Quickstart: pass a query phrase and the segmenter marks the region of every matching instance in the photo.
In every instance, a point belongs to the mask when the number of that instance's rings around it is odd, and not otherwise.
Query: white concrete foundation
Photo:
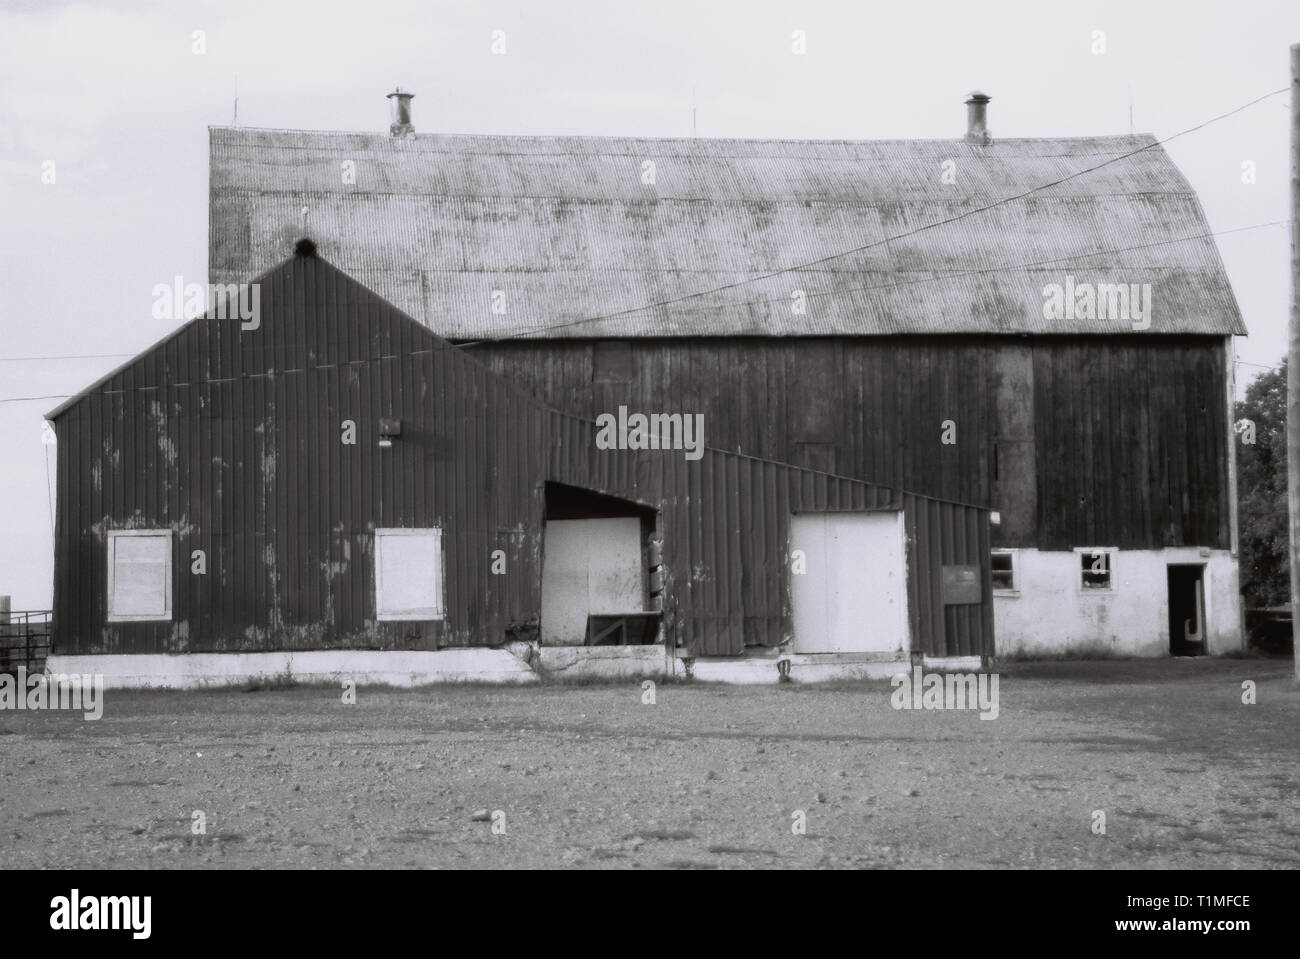
[[[671,673],[671,658],[662,644],[647,645],[620,645],[585,647],[577,646],[541,646],[536,649],[534,663],[544,677],[551,679],[610,679],[663,678]]]
[[[895,654],[787,654],[774,649],[749,651],[744,656],[683,659],[684,650],[668,650],[662,645],[587,647],[549,647],[517,642],[506,649],[475,648],[434,651],[324,651],[227,654],[141,655],[53,655],[46,667],[52,673],[103,675],[105,688],[204,689],[289,679],[303,683],[341,683],[348,679],[358,684],[409,687],[442,683],[473,682],[519,684],[548,679],[630,681],[644,678],[689,680],[735,684],[768,684],[781,682],[781,662],[787,660],[789,681],[806,683],[843,680],[883,680],[911,670],[910,661]],[[945,659],[926,657],[923,663],[927,669],[979,670],[979,657]]]
[[[268,681],[287,677],[299,682],[331,682],[354,681],[359,685],[387,685],[407,687],[436,683],[477,682],[520,683],[539,682],[539,676],[527,664],[505,649],[462,648],[433,651],[320,651],[231,654],[138,655],[50,655],[46,666],[51,673],[103,674],[106,688],[149,688],[194,689],[242,685],[253,680]]]
[[[761,684],[781,681],[781,661],[788,661],[788,678],[789,682],[806,683],[853,680],[886,680],[898,674],[909,674],[912,668],[910,659],[891,654],[781,654],[774,651],[753,651],[742,657],[705,657],[688,660],[681,658],[680,652],[673,665],[673,678],[733,684]],[[927,657],[923,659],[924,668],[938,670],[979,671],[982,665],[979,657]]]
[[[1015,591],[994,590],[995,645],[998,656],[1085,655],[1158,657],[1170,655],[1167,567],[1171,564],[1204,564],[1203,574],[1207,654],[1216,655],[1242,649],[1242,611],[1237,560],[1228,550],[1187,547],[1158,550],[1116,550],[1111,556],[1111,588],[1103,591],[1083,588],[1079,552],[1014,549]]]

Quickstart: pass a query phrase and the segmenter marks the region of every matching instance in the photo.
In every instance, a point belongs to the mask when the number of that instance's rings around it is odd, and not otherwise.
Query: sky
[[[49,609],[52,578],[53,473],[57,447],[43,428],[44,413],[179,325],[151,316],[155,283],[207,282],[208,126],[239,126],[386,132],[393,86],[415,92],[413,121],[418,132],[857,139],[961,137],[969,91],[990,93],[989,126],[994,138],[1148,133],[1167,138],[1280,89],[1281,94],[1173,140],[1165,147],[1201,199],[1251,336],[1236,341],[1238,388],[1284,356],[1289,301],[1289,172],[1289,43],[1300,42],[1300,4],[1293,0],[1126,0],[1117,3],[756,0],[413,2],[210,2],[60,3],[55,0],[0,0],[0,595],[11,595],[14,609]]]

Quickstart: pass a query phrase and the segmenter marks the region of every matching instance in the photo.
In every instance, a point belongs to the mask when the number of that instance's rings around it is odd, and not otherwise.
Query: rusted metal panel
[[[533,486],[543,474],[540,459],[521,453],[519,438],[539,423],[508,400],[514,389],[460,354],[447,358],[451,348],[319,260],[295,260],[262,279],[263,329],[240,336],[236,322],[205,318],[128,366],[56,417],[63,444],[58,464],[57,647],[64,652],[179,652],[336,647],[429,648],[498,640],[505,621],[528,615],[531,573],[541,509]],[[439,525],[447,527],[449,618],[443,623],[393,624],[375,622],[370,534],[377,525]],[[129,527],[169,529],[174,535],[174,619],[167,623],[104,623],[106,532]],[[492,598],[501,587],[484,581],[499,526],[534,532],[515,545],[501,603]],[[378,418],[389,414],[411,424],[391,450],[377,448]],[[190,573],[190,555],[197,548],[206,553],[207,573]],[[342,420],[356,421],[356,446],[341,444]],[[493,523],[460,522],[466,516],[492,518]],[[508,447],[485,455],[491,442]]]
[[[914,644],[933,655],[991,655],[993,651],[987,510],[941,502],[846,478],[714,450],[692,463],[679,454],[660,452],[665,476],[662,490],[641,482],[630,464],[640,453],[596,450],[593,422],[554,411],[556,441],[552,443],[551,475],[564,481],[660,508],[665,512],[664,562],[676,611],[676,626],[685,643],[698,655],[735,655],[747,645],[777,645],[791,637],[788,542],[791,516],[797,512],[882,509],[903,510],[908,541],[908,594]],[[950,616],[943,607],[941,568],[958,562],[978,568],[985,602]]]
[[[778,645],[791,635],[787,549],[791,514],[811,510],[904,510],[909,543],[909,597],[916,641],[928,650],[992,649],[992,619],[945,622],[938,586],[941,563],[979,563],[987,578],[987,513],[855,480],[712,448],[693,461],[681,451],[598,450],[593,420],[548,408],[466,352],[450,346],[319,258],[300,256],[262,277],[260,330],[240,332],[237,320],[200,319],[66,406],[55,416],[59,439],[55,649],[61,652],[181,652],[327,648],[434,648],[450,645],[495,645],[539,612],[545,482],[555,481],[629,499],[655,510],[663,540],[668,634],[701,655],[738,654],[748,645]],[[444,529],[446,620],[426,622],[379,622],[374,608],[373,529],[430,526]],[[105,623],[106,534],[120,528],[168,529],[174,535],[174,614],[171,622]],[[962,521],[980,528],[979,542],[944,541],[938,532]],[[385,450],[377,445],[381,417],[401,420],[401,437]],[[507,550],[507,574],[491,573],[492,550]],[[207,573],[190,572],[191,551],[206,552]],[[343,444],[343,425],[354,422],[357,444]]]

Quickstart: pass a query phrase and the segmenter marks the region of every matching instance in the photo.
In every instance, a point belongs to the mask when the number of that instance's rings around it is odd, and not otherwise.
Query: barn
[[[617,426],[546,404],[512,377],[492,370],[471,350],[453,345],[323,258],[312,241],[300,238],[272,268],[226,289],[211,309],[49,413],[58,443],[53,672],[102,673],[110,685],[198,686],[271,675],[404,683],[464,679],[530,680],[565,671],[752,679],[815,678],[831,666],[859,674],[889,675],[910,659],[978,665],[993,654],[989,510],[713,446],[685,429],[682,403],[657,409],[649,431],[623,410]]]
[[[815,141],[492,136],[415,132],[410,93],[394,92],[388,133],[210,129],[210,281],[239,282],[275,263],[306,222],[326,257],[408,314],[551,407],[589,421],[618,410],[678,410],[704,416],[710,447],[989,511],[991,594],[1000,654],[1100,653],[1160,656],[1228,652],[1242,643],[1232,422],[1233,338],[1246,332],[1202,208],[1186,179],[1151,135],[999,140],[990,133],[987,94],[967,98],[965,127],[955,139]]]

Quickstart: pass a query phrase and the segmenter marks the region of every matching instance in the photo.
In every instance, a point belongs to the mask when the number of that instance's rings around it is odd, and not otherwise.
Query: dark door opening
[[[647,645],[657,642],[661,615],[662,576],[653,575],[661,568],[653,538],[656,527],[656,512],[647,506],[589,490],[547,482],[541,582],[540,641],[543,645]]]
[[[1206,654],[1205,606],[1204,599],[1204,565],[1200,564],[1168,565],[1169,628],[1170,654],[1176,656],[1197,656]]]

